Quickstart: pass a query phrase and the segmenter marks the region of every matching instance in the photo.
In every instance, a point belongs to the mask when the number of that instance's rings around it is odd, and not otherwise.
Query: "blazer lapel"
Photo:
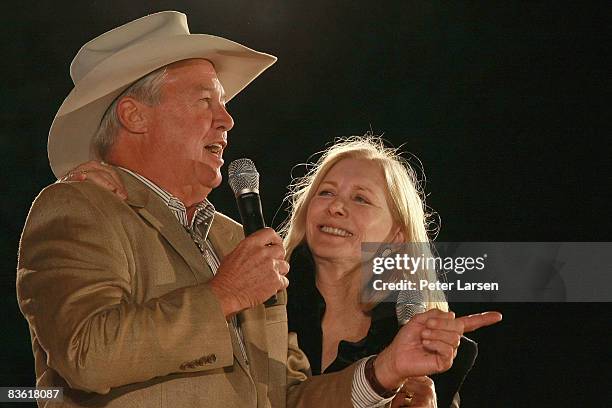
[[[192,270],[197,283],[204,283],[214,276],[189,235],[177,221],[175,217],[159,197],[141,182],[128,173],[117,169],[128,193],[127,203],[145,220],[162,235],[171,246],[181,255]],[[230,330],[235,358],[243,369],[253,377],[257,387],[267,383],[268,377],[268,362],[267,345],[265,331],[265,308],[261,305],[238,314],[247,352],[251,360],[249,365],[243,357],[235,330]],[[239,233],[234,222],[220,213],[216,213],[208,236],[216,252],[221,260],[243,239],[243,234]]]
[[[125,201],[144,219],[163,236],[166,240],[185,261],[189,266],[193,273],[197,283],[203,283],[212,278],[212,273],[204,261],[201,254],[188,234],[162,200],[152,191],[141,182],[128,173],[122,171],[118,169],[123,182],[128,193],[128,199]]]
[[[243,234],[235,234],[236,229],[232,222],[223,215],[217,212],[214,217],[212,225],[210,229],[208,238],[209,238],[214,248],[220,259],[223,259],[228,253],[232,251],[235,247],[243,238]]]

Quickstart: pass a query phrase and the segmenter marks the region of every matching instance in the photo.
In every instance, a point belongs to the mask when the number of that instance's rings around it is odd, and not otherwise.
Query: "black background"
[[[27,326],[16,305],[14,282],[18,240],[30,203],[41,188],[54,181],[46,156],[46,134],[56,111],[71,88],[68,66],[81,45],[100,33],[151,12],[174,9],[186,12],[192,32],[220,35],[279,57],[279,61],[227,106],[237,122],[229,137],[226,162],[246,155],[254,160],[261,174],[265,216],[275,227],[286,217],[281,205],[291,173],[302,174],[301,168],[291,169],[337,137],[373,131],[422,160],[427,180],[428,204],[441,215],[440,241],[610,241],[609,180],[611,170],[607,139],[610,135],[609,101],[603,99],[611,71],[606,59],[610,43],[609,3],[518,2],[356,1],[227,1],[40,2],[22,1],[1,12],[2,77],[0,150],[3,154],[0,209],[2,276],[0,297],[6,321],[2,329],[0,386],[34,385],[33,363]],[[504,313],[504,322],[473,335],[480,343],[480,356],[462,391],[463,406],[483,407],[496,406],[601,406],[610,404],[610,316],[608,304],[531,304],[454,305],[460,314],[494,308]],[[229,187],[224,185],[211,194],[217,208],[237,219]]]

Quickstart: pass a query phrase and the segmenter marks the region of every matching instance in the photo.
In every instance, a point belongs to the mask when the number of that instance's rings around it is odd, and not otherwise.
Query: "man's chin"
[[[198,179],[199,184],[208,189],[215,189],[221,185],[223,179],[221,174],[220,169],[214,173],[206,172],[206,174],[202,174]]]
[[[210,185],[212,189],[216,188],[220,186],[222,181],[222,177],[220,174],[219,177],[214,180]]]
[[[199,184],[209,189],[213,189],[218,187],[221,184],[222,180],[221,166],[214,165],[214,166],[207,163],[199,163],[195,168],[195,176]]]

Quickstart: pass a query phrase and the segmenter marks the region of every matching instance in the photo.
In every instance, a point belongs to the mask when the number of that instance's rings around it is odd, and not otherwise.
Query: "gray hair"
[[[94,136],[91,143],[93,151],[98,158],[104,160],[113,144],[115,143],[118,131],[122,126],[117,113],[118,102],[124,97],[129,96],[137,100],[150,106],[156,105],[160,102],[161,88],[167,76],[167,67],[164,66],[146,75],[131,85],[118,96],[112,103],[106,111]]]

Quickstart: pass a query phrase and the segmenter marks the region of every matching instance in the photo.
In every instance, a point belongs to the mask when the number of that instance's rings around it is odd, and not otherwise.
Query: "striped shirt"
[[[353,407],[358,408],[366,408],[383,407],[393,399],[393,397],[387,398],[383,398],[374,391],[370,385],[365,375],[365,368],[368,357],[359,360],[353,379],[351,397]]]
[[[172,212],[191,237],[203,256],[204,260],[215,276],[220,264],[220,260],[211,243],[208,236],[215,215],[215,207],[206,199],[198,204],[191,222],[189,222],[185,205],[177,198],[171,194],[143,176],[127,169],[120,168],[134,176],[159,196]],[[393,398],[383,398],[376,393],[369,384],[365,375],[365,368],[367,357],[359,361],[353,378],[351,396],[352,403],[355,408],[367,408],[382,407]],[[234,314],[231,318],[231,327],[235,332],[244,360],[249,364],[243,337],[237,318]]]

